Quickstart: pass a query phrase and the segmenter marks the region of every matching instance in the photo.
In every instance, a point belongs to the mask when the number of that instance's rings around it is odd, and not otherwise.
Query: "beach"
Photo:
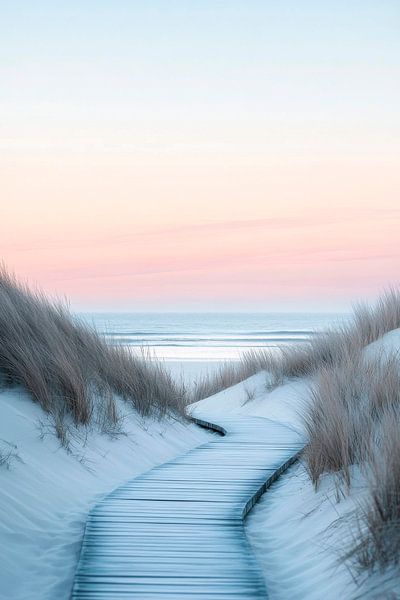
[[[240,598],[264,598],[266,589],[271,600],[292,600],[299,592],[301,600],[370,597],[377,588],[381,594],[397,594],[397,511],[400,385],[400,293],[389,291],[373,305],[358,305],[352,314],[214,313],[153,314],[149,313],[77,314],[23,285],[3,269],[0,288],[0,332],[3,387],[0,391],[0,566],[0,600],[80,599],[102,590],[109,600],[136,589],[152,591],[200,590],[207,577],[207,595],[222,589],[225,597],[240,583]],[[372,567],[364,563],[364,545],[368,545]],[[198,535],[206,542],[206,555],[197,546]],[[181,573],[182,554],[185,558],[188,577]],[[235,564],[248,566],[241,576]],[[208,577],[211,559],[214,576]],[[208,540],[214,536],[218,550]]]

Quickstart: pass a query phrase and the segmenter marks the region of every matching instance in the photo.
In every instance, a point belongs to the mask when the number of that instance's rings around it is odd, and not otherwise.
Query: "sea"
[[[106,313],[78,313],[80,318],[106,336],[109,343],[128,347],[134,352],[147,353],[164,362],[174,376],[182,378],[189,385],[201,375],[211,372],[227,361],[238,361],[242,353],[250,349],[269,349],[273,352],[281,346],[300,344],[323,331],[345,321],[348,316],[342,313],[161,313],[127,313],[110,312]]]

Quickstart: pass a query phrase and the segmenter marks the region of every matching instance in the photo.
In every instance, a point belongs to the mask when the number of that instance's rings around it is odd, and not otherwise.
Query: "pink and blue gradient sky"
[[[97,1],[43,2],[9,2],[1,8],[1,199],[1,257],[15,272],[55,294],[68,296],[76,309],[157,310],[346,310],[353,299],[375,296],[383,287],[400,282],[400,81],[400,5],[397,0],[273,1],[265,0]]]

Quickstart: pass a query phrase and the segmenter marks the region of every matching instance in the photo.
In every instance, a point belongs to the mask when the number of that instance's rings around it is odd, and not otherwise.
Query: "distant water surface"
[[[82,313],[78,315],[106,336],[110,343],[124,345],[137,350],[143,347],[147,348],[158,357],[167,361],[180,363],[189,361],[210,363],[231,360],[237,360],[243,351],[253,348],[276,348],[282,345],[301,343],[325,329],[342,321],[347,317],[343,314],[331,313],[113,313]]]

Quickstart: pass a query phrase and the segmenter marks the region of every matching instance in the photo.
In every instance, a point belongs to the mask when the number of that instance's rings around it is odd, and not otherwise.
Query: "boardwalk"
[[[253,417],[222,418],[220,424],[227,435],[219,436],[179,457],[152,470],[118,488],[100,502],[89,515],[72,595],[73,599],[101,600],[138,599],[190,599],[219,600],[267,598],[263,580],[244,533],[243,519],[268,484],[302,446],[297,434],[285,426],[266,419]]]

